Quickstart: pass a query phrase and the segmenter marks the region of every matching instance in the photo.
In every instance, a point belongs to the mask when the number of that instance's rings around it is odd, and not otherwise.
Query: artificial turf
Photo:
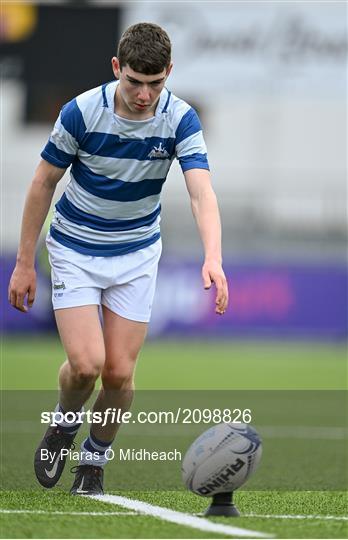
[[[1,538],[219,538],[225,535],[201,531],[161,520],[150,516],[134,515],[124,508],[88,498],[72,497],[67,492],[67,473],[64,482],[57,488],[47,491],[35,484],[30,446],[24,448],[25,438],[32,436],[31,445],[35,445],[37,436],[32,434],[31,408],[36,410],[35,399],[31,399],[22,422],[17,413],[28,403],[30,394],[45,402],[45,393],[25,392],[37,390],[54,392],[57,387],[57,370],[65,355],[57,337],[17,337],[3,339],[1,345],[1,383],[4,390],[2,420],[3,433],[2,450],[5,454],[1,460],[3,484],[0,499],[0,509],[8,511],[30,511],[35,513],[1,513]],[[341,408],[341,391],[346,385],[346,344],[312,343],[218,341],[204,342],[148,341],[142,351],[136,373],[136,386],[141,390],[167,391],[177,389],[230,391],[232,396],[248,395],[245,391],[283,391],[279,396],[288,396],[290,405],[286,414],[290,430],[302,423],[317,428],[323,426],[333,435],[337,434],[346,417]],[[279,538],[347,538],[347,500],[344,490],[346,462],[341,438],[316,439],[313,430],[309,439],[293,446],[291,436],[266,440],[260,469],[245,487],[235,493],[235,501],[242,514],[239,518],[211,518],[216,521],[233,526],[264,532]],[[107,493],[113,493],[193,515],[204,511],[209,501],[184,490],[142,490],[135,486],[130,492],[117,488],[118,479],[107,477]],[[268,425],[281,426],[284,409],[267,414],[268,400],[263,400],[263,413]],[[335,473],[342,471],[338,482],[334,481],[327,490],[333,476],[326,471],[327,456]],[[286,456],[295,450],[306,460],[297,459],[290,467],[286,465]],[[318,417],[316,403],[327,396],[330,407],[323,404]],[[126,515],[95,515],[90,512],[112,513],[119,511]],[[16,459],[18,449],[22,448],[23,464]],[[89,515],[67,514],[86,511]],[[300,491],[301,477],[306,478]],[[197,426],[202,432],[207,426]],[[315,449],[321,452],[317,456],[313,453]],[[23,486],[18,482],[23,475]],[[295,484],[293,472],[298,476]],[[110,464],[109,474],[114,470]],[[157,482],[163,482],[158,475]]]
[[[41,490],[25,492],[10,491],[1,493],[1,509],[53,512],[50,514],[1,514],[1,538],[220,538],[228,535],[201,531],[167,522],[150,516],[129,513],[125,515],[106,515],[118,511],[127,513],[122,507],[83,497],[74,497],[55,489],[49,492]],[[242,514],[240,518],[213,518],[213,521],[251,530],[268,533],[279,538],[345,538],[347,534],[347,521],[342,518],[346,511],[347,500],[345,492],[317,492],[241,491],[236,493],[235,500]],[[202,514],[206,508],[209,501],[187,492],[132,492],[118,492],[117,494],[190,514]],[[91,515],[79,515],[53,514],[58,511],[63,512],[91,512]],[[92,512],[105,513],[99,516]],[[254,513],[259,517],[250,517]]]

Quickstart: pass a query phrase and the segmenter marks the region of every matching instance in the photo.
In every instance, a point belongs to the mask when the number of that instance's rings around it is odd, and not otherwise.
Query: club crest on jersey
[[[148,155],[149,158],[160,158],[164,159],[169,157],[169,154],[166,149],[162,146],[162,142],[160,142],[158,147],[154,146],[150,153]]]
[[[53,284],[53,289],[56,290],[65,290],[66,287],[64,281],[61,281],[55,280]]]

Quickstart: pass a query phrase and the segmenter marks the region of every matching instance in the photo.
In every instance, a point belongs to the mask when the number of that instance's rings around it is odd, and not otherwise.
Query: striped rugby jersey
[[[128,120],[114,114],[114,97],[118,81],[113,81],[83,93],[63,107],[47,144],[41,154],[42,158],[57,167],[70,168],[70,180],[63,195],[56,205],[50,231],[52,237],[63,245],[82,253],[95,256],[107,256],[122,255],[149,246],[160,238],[160,193],[174,157],[179,160],[183,172],[193,168],[209,169],[205,144],[199,119],[193,108],[164,88],[161,93],[154,117],[140,121]]]

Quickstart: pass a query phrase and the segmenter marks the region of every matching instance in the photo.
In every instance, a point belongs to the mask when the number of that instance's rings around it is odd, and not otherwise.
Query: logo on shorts
[[[66,288],[64,281],[55,281],[53,285],[53,289],[56,290],[65,290]]]
[[[150,153],[149,152],[148,157],[153,158],[160,158],[164,159],[169,157],[169,154],[166,149],[162,146],[162,142],[160,142],[158,147],[154,146]]]

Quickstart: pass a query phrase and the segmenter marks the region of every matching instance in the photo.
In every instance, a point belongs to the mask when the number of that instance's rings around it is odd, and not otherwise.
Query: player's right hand
[[[21,266],[17,264],[11,277],[8,290],[8,298],[11,305],[15,308],[24,313],[28,312],[28,309],[32,307],[35,299],[36,285],[36,273],[34,267]]]

